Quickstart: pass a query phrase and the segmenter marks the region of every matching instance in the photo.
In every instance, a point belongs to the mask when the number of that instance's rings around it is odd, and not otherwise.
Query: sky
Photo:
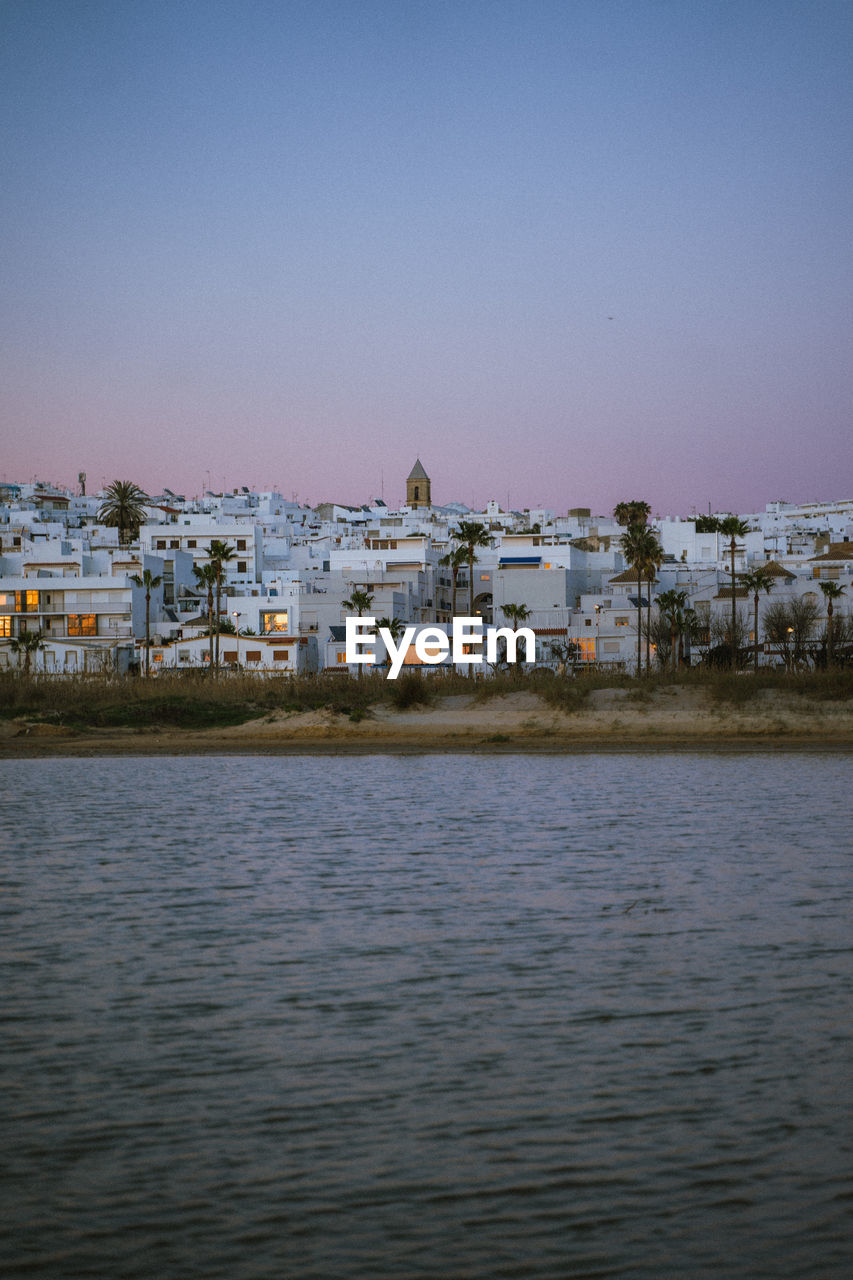
[[[304,502],[400,502],[416,456],[431,476],[433,501],[610,511],[619,500],[647,499],[654,513],[762,509],[767,502],[837,500],[853,497],[853,237],[853,4],[844,0],[149,0],[0,0],[0,479],[75,483],[85,470],[89,493],[119,477],[154,493],[273,487]]]

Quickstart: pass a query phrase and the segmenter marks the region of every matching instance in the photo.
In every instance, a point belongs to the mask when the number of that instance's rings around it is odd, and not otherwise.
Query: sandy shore
[[[200,731],[175,729],[79,731],[19,719],[0,723],[0,758],[18,757],[163,754],[331,754],[455,752],[518,752],[565,753],[608,750],[853,750],[853,702],[821,702],[767,690],[738,707],[710,701],[704,693],[672,687],[637,697],[631,690],[607,689],[594,691],[580,712],[567,713],[554,709],[536,695],[526,692],[480,701],[466,695],[438,699],[432,707],[400,711],[379,705],[360,723],[332,711],[278,712],[236,727]]]

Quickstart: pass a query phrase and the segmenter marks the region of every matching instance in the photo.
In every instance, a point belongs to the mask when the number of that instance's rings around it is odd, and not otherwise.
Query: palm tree
[[[630,567],[637,573],[637,676],[641,676],[642,666],[642,580],[650,573],[650,568],[660,551],[660,545],[653,530],[648,525],[631,524],[620,538],[621,549]]]
[[[377,629],[385,628],[389,633],[394,641],[398,641],[405,631],[405,625],[403,621],[394,615],[389,620],[388,616],[378,619]],[[391,653],[386,649],[385,665],[390,667],[391,663]]]
[[[342,606],[361,617],[366,609],[370,609],[374,596],[366,590],[356,588],[352,590],[350,598],[346,599],[342,601]],[[362,668],[363,664],[359,663],[357,670],[357,675],[360,680],[362,674]]]
[[[469,616],[474,617],[474,581],[473,568],[476,558],[475,552],[476,548],[485,548],[490,546],[490,538],[489,533],[485,526],[479,522],[462,520],[459,524],[457,531],[457,536],[464,551],[469,571]]]
[[[528,619],[530,615],[530,610],[525,604],[519,604],[507,603],[502,606],[503,613],[508,619],[516,625]]]
[[[130,575],[131,579],[137,586],[145,588],[145,673],[147,678],[150,674],[150,607],[151,591],[161,585],[162,577],[158,575],[154,575],[150,569],[145,568],[142,575]]]
[[[685,623],[684,613],[688,595],[686,591],[669,590],[659,594],[656,602],[662,616],[668,621],[670,628],[670,662],[674,672],[681,659],[680,651],[681,645],[677,647],[676,642],[683,634]]]
[[[193,573],[201,590],[206,590],[207,600],[209,635],[211,648],[209,674],[213,675],[212,651],[214,628],[214,595],[217,579],[217,572],[214,564],[210,562],[205,564],[193,566]]]
[[[647,548],[645,560],[646,579],[648,586],[646,605],[646,671],[650,673],[651,663],[650,653],[651,607],[652,588],[655,580],[656,571],[660,566],[663,559],[663,549],[654,531],[648,528]]]
[[[640,500],[619,502],[614,509],[613,516],[621,526],[629,528],[634,525],[646,525],[652,509],[647,502]]]
[[[29,677],[32,655],[44,647],[41,630],[33,631],[23,629],[17,637],[10,638],[10,646],[15,655],[23,655],[24,663],[24,675]]]
[[[466,563],[467,557],[467,548],[459,545],[439,559],[439,565],[450,568],[452,576],[452,602],[451,613],[455,615],[456,607],[458,573],[462,565]]]
[[[139,527],[145,518],[145,505],[149,498],[134,482],[114,480],[104,491],[104,498],[98,511],[98,519],[109,527],[117,527],[119,531],[119,542],[124,545],[138,537]]]
[[[757,676],[759,664],[759,630],[758,623],[759,601],[759,593],[763,590],[769,594],[773,585],[773,577],[765,566],[759,566],[755,570],[740,575],[741,584],[749,592],[753,593],[754,609],[754,671]]]
[[[827,648],[828,662],[830,666],[834,665],[834,643],[833,600],[838,598],[846,590],[839,583],[831,581],[822,582],[818,584],[827,604]]]
[[[742,538],[749,532],[749,526],[747,522],[734,515],[729,515],[719,521],[719,532],[730,539],[730,564],[731,586],[732,616],[730,648],[730,664],[733,668],[736,664],[737,644],[737,613],[735,555],[737,538]]]
[[[515,630],[520,622],[521,623],[528,619],[530,615],[530,610],[525,604],[519,604],[507,603],[502,606],[504,615],[513,625]],[[521,677],[522,669],[520,663],[516,660],[515,669],[515,675]]]
[[[359,589],[353,589],[350,599],[345,599],[342,603],[345,608],[356,613],[360,618],[365,610],[370,608],[374,595],[365,590]]]
[[[218,676],[220,648],[219,642],[222,586],[224,575],[223,566],[234,557],[236,548],[221,540],[213,539],[206,551],[216,572],[216,603],[215,626],[215,653],[213,666],[214,672]]]

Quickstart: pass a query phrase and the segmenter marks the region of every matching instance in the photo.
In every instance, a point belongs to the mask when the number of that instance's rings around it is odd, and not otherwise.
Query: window
[[[629,618],[626,616],[617,616],[614,620],[614,626],[629,626]]]
[[[38,613],[38,591],[30,590],[24,590],[16,592],[16,612]]]
[[[188,539],[187,544],[188,549],[193,549],[197,548],[197,539]]]
[[[605,639],[602,643],[603,649],[604,652],[613,653],[619,652],[620,648],[620,644],[618,640]]]
[[[0,637],[7,638],[11,637],[12,633],[11,627],[12,619],[10,615],[0,615]]]
[[[67,634],[70,636],[95,636],[97,633],[96,622],[96,615],[92,614],[69,614],[67,621]]]
[[[260,663],[262,656],[261,650],[247,650],[245,656],[247,662]]]
[[[288,629],[288,610],[262,613],[260,617],[261,625],[261,630],[263,634],[286,633]]]
[[[247,574],[247,561],[237,561],[237,570],[238,574]]]
[[[157,539],[155,542],[156,549],[166,549],[166,543],[165,539]]]
[[[169,547],[173,549],[180,547],[180,541],[177,539],[171,539],[169,542]]]
[[[162,662],[163,658],[163,653],[154,653],[153,656],[153,662],[158,663]]]
[[[236,665],[238,662],[238,652],[235,650],[227,650],[223,652],[223,661],[227,664],[232,664]]]
[[[338,652],[336,655],[336,660],[337,664],[342,664],[346,662],[346,652]]]
[[[245,551],[247,547],[246,539],[237,539],[236,549],[239,551]]]
[[[191,662],[191,651],[187,649],[183,649],[178,651],[178,661],[183,663],[184,662]]]
[[[290,652],[288,649],[273,649],[273,661],[288,661]]]

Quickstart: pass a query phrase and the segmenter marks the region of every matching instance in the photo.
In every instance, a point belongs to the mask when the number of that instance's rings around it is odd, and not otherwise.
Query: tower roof
[[[407,479],[410,480],[430,480],[418,457]]]

